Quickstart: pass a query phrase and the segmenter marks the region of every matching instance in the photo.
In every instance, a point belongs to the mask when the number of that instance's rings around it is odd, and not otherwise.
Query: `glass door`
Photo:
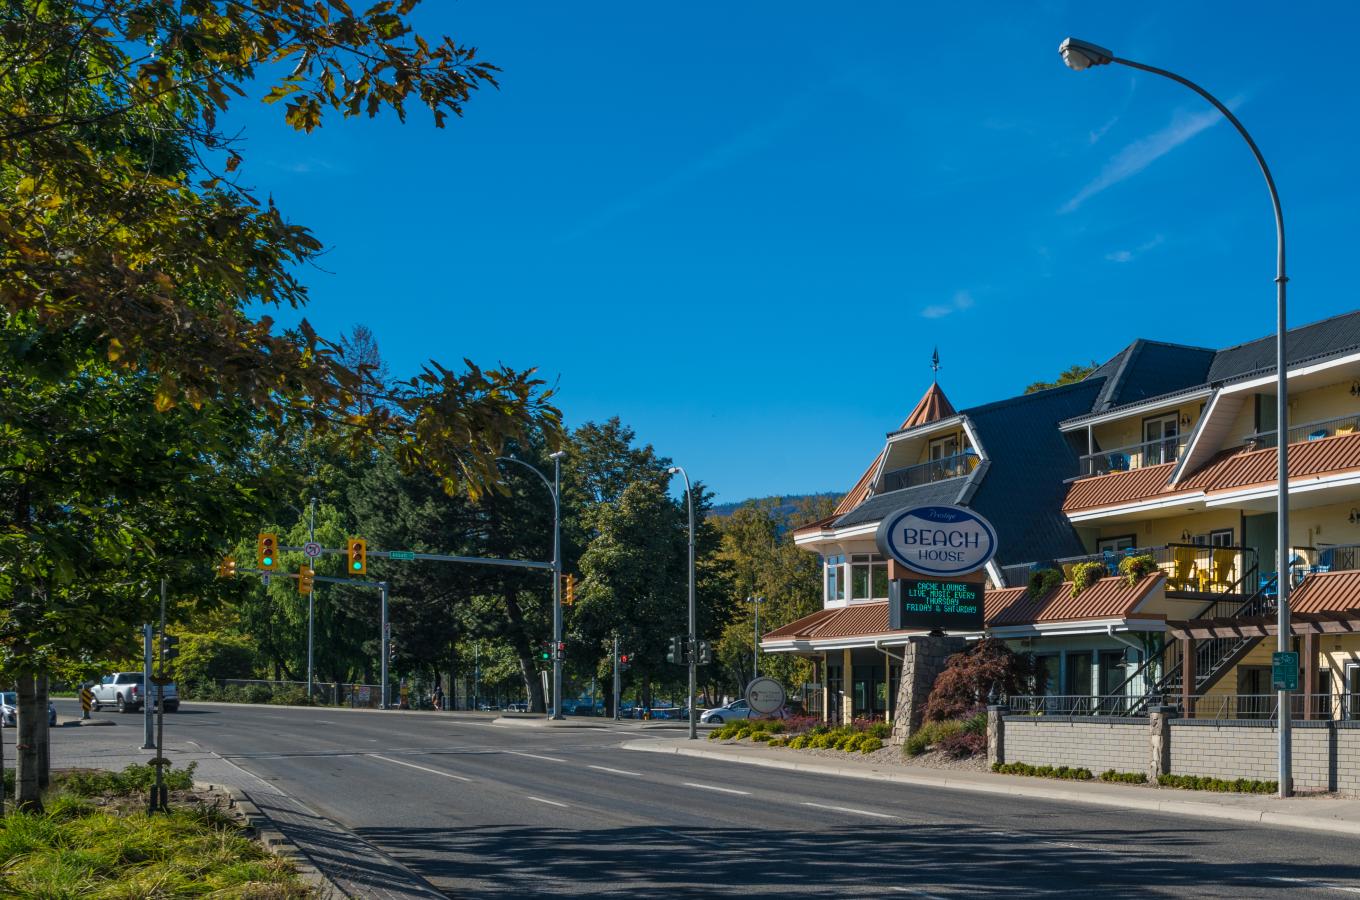
[[[1179,434],[1178,418],[1176,414],[1145,420],[1144,424],[1145,458],[1145,465],[1154,465],[1175,461],[1177,457],[1177,441]]]

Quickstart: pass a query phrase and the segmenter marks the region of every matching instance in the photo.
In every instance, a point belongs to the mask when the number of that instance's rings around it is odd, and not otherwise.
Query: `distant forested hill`
[[[712,515],[723,517],[731,515],[736,509],[749,502],[778,501],[777,513],[790,513],[797,509],[798,505],[805,501],[824,497],[828,497],[837,500],[842,496],[843,492],[823,492],[814,494],[795,494],[756,498],[727,503],[715,504],[712,510]]]

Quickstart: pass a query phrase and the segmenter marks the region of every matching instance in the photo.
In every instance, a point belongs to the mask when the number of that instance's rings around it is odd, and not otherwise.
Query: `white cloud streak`
[[[1163,234],[1157,234],[1150,240],[1132,249],[1122,249],[1106,254],[1106,260],[1118,263],[1127,263],[1165,242]]]
[[[1159,159],[1205,130],[1224,120],[1217,110],[1210,109],[1198,113],[1177,115],[1167,127],[1125,146],[1109,160],[1099,175],[1083,187],[1060,208],[1059,212],[1065,214],[1075,210],[1092,197],[1134,176]]]
[[[928,305],[921,310],[921,314],[924,318],[933,319],[938,319],[969,308],[973,306],[975,300],[967,290],[959,290],[948,303]]]

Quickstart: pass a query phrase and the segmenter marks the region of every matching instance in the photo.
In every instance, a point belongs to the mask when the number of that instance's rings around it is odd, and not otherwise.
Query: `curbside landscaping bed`
[[[1102,782],[1138,785],[1149,785],[1148,774],[1140,772],[1119,772],[1110,768],[1096,777],[1088,768],[1080,767],[1042,765],[1036,766],[1021,762],[1001,763],[992,763],[991,771],[998,774],[1053,778],[1082,781],[1098,780]],[[1159,787],[1227,793],[1262,794],[1275,794],[1278,790],[1278,781],[1239,778],[1230,780],[1204,776],[1163,774],[1158,776],[1155,786]]]
[[[830,727],[809,716],[783,720],[763,719],[749,719],[727,724],[709,733],[709,741],[739,741],[745,739],[775,748],[801,749],[826,749],[852,753],[870,754],[885,747],[884,740],[891,735],[891,726],[881,722],[852,724],[848,726]]]
[[[131,897],[220,896],[288,899],[317,897],[289,861],[277,857],[249,837],[249,831],[230,811],[227,796],[194,783],[193,765],[166,773],[165,783],[170,791],[170,812],[149,815],[145,808],[155,772],[150,766],[134,765],[117,772],[94,770],[56,771],[44,798],[43,813],[18,813],[9,806],[0,822],[0,871],[4,872],[3,892],[22,896],[67,897]]]

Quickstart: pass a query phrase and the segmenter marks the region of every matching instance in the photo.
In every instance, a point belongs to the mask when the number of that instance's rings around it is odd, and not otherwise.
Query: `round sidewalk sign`
[[[310,559],[314,559],[318,557],[322,554],[322,545],[318,542],[310,541],[305,543],[303,549],[304,555]]]
[[[746,700],[753,711],[765,715],[773,714],[785,705],[786,697],[783,686],[778,682],[769,678],[761,677],[755,679],[748,684],[745,693]]]

